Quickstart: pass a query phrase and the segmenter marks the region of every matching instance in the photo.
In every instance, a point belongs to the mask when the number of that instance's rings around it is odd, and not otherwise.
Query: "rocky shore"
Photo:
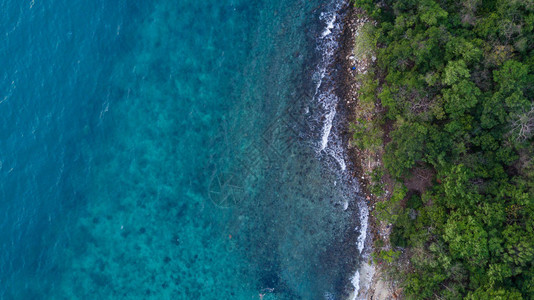
[[[345,134],[348,136],[347,151],[354,167],[354,175],[361,184],[361,192],[367,202],[370,211],[369,220],[369,236],[366,245],[368,254],[372,252],[377,239],[386,242],[382,248],[389,248],[389,236],[391,227],[378,221],[373,214],[373,210],[377,201],[386,201],[393,189],[392,182],[385,176],[382,183],[385,188],[385,195],[381,197],[374,195],[370,192],[369,187],[373,183],[370,175],[376,167],[381,166],[383,147],[374,153],[366,150],[362,151],[351,143],[351,137],[352,133],[349,125],[364,119],[372,118],[368,110],[361,109],[358,98],[361,81],[358,79],[359,75],[366,74],[369,68],[376,61],[371,49],[363,55],[355,52],[355,46],[358,41],[357,39],[364,25],[372,21],[360,10],[350,5],[344,19],[343,31],[340,37],[340,48],[338,52],[336,64],[339,70],[338,88],[342,109],[347,119],[347,126]],[[367,255],[359,268],[360,278],[358,284],[360,288],[358,295],[351,295],[348,299],[402,299],[401,290],[397,289],[395,282],[389,279],[383,266],[374,264],[372,255]],[[371,113],[378,114],[383,113],[381,106],[378,102]],[[363,49],[367,45],[359,45]]]

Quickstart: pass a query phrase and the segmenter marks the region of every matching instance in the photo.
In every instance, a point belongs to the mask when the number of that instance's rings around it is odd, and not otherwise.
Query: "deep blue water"
[[[357,213],[353,208],[357,187],[347,184],[343,154],[328,124],[336,113],[321,87],[328,48],[325,31],[336,10],[336,0],[206,1],[189,0],[111,1],[49,0],[0,0],[0,30],[3,36],[0,46],[0,226],[0,299],[245,299],[281,299],[342,299],[357,262]]]

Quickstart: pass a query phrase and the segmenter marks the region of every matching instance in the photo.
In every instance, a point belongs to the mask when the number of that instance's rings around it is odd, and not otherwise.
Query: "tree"
[[[516,275],[521,273],[524,267],[528,264],[532,265],[534,257],[534,242],[531,236],[524,233],[524,229],[515,224],[511,226],[507,226],[503,233],[505,240],[504,247],[503,262],[508,263],[512,268],[512,274]]]
[[[402,123],[396,130],[391,133],[393,141],[387,147],[387,153],[384,158],[385,165],[392,175],[399,177],[407,172],[406,171],[414,166],[416,162],[421,160],[423,158],[424,148],[424,143],[426,139],[427,130],[423,125],[415,123]]]
[[[470,216],[464,216],[458,213],[453,213],[445,225],[444,236],[445,241],[449,243],[450,252],[453,256],[453,257],[462,259],[473,268],[482,267],[488,262],[489,256],[487,234],[480,223],[474,218]]]
[[[443,198],[448,208],[455,209],[461,209],[467,213],[478,201],[480,197],[475,191],[470,183],[470,179],[473,178],[472,172],[462,164],[456,166],[452,166],[449,172],[443,172],[443,183],[442,187],[445,194]]]
[[[419,10],[419,16],[422,22],[430,26],[437,25],[438,21],[443,19],[447,17],[448,13],[439,6],[439,4],[434,1],[430,0],[423,0],[422,2],[421,0],[418,8]]]
[[[445,111],[449,114],[450,118],[459,118],[470,109],[476,106],[478,99],[481,95],[481,93],[474,83],[466,79],[460,79],[457,83],[453,84],[451,88],[443,90],[443,97],[445,101]]]
[[[489,299],[496,300],[522,300],[523,298],[517,290],[500,288],[496,288],[489,286],[485,286],[478,288],[475,292],[469,293],[466,299],[471,300]]]
[[[456,83],[461,80],[468,79],[470,75],[469,71],[463,59],[457,61],[450,61],[444,69],[443,82],[448,85],[452,85]]]

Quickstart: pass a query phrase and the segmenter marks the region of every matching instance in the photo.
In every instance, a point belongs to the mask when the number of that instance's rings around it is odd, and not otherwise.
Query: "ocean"
[[[343,299],[358,286],[352,284],[366,239],[366,207],[359,198],[358,182],[353,178],[342,135],[343,120],[331,76],[345,2],[340,0],[203,1],[185,0],[110,1],[50,0],[2,0],[0,26],[3,37],[0,49],[1,76],[0,121],[0,299]]]

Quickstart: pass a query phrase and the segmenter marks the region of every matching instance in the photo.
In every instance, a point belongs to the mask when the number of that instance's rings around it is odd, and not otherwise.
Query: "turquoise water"
[[[2,29],[7,37],[0,58],[4,62],[0,125],[0,191],[2,196],[0,295],[6,299],[339,299],[347,294],[358,259],[358,215],[354,208],[356,186],[348,185],[345,162],[334,130],[327,127],[334,117],[333,104],[320,97],[329,90],[320,86],[328,60],[325,29],[339,5],[335,0],[212,1],[156,0],[133,4],[129,1],[55,1],[2,1]]]

